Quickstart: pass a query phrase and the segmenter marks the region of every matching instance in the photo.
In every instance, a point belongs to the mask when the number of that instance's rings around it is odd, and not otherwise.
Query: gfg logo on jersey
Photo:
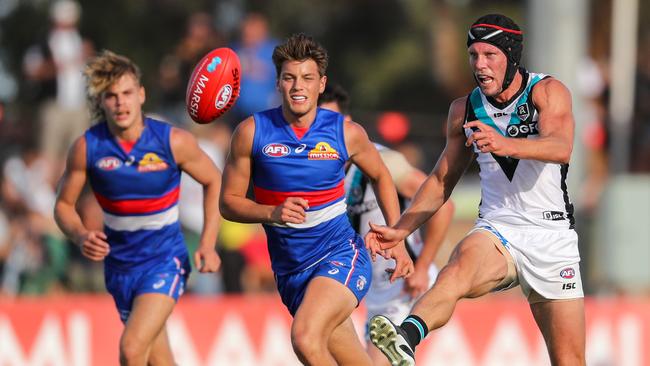
[[[508,136],[513,137],[525,137],[531,135],[536,135],[539,133],[537,127],[537,122],[532,122],[527,124],[511,125],[507,126],[507,132]]]
[[[97,161],[96,164],[97,168],[102,169],[100,170],[110,171],[115,170],[121,167],[123,162],[119,159],[115,157],[110,156],[108,157],[104,157]]]
[[[576,274],[574,269],[572,267],[569,267],[562,269],[560,273],[560,276],[565,279],[572,279],[575,275]]]
[[[290,152],[290,151],[289,147],[283,144],[277,143],[270,143],[263,147],[263,154],[270,157],[282,157],[287,156]]]
[[[222,109],[227,105],[231,98],[232,94],[232,86],[229,84],[225,84],[217,94],[215,101],[215,107],[220,110]]]

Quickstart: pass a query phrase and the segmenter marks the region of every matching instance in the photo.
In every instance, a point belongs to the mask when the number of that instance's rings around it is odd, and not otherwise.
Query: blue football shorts
[[[277,287],[283,302],[287,307],[291,315],[295,314],[302,301],[307,287],[310,281],[317,276],[332,278],[346,287],[353,292],[359,304],[370,288],[372,276],[372,265],[370,257],[364,245],[363,240],[358,234],[333,249],[328,256],[309,267],[299,272],[276,276]]]
[[[173,298],[176,301],[183,294],[186,282],[191,271],[191,265],[187,257],[174,257],[164,262],[161,262],[143,271],[125,272],[112,271],[107,268],[105,270],[105,282],[107,290],[113,297],[122,322],[126,323],[131,311],[134,300],[137,296],[148,293],[161,293]]]

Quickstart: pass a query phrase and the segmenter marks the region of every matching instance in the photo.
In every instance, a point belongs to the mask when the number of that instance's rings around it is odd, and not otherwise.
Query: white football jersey
[[[566,181],[569,165],[497,156],[491,153],[481,153],[475,145],[474,149],[480,169],[481,191],[481,201],[479,207],[479,217],[493,222],[508,225],[527,225],[555,229],[574,229],[573,206],[569,199]],[[508,138],[521,138],[536,139],[539,135],[537,126],[538,114],[532,99],[532,88],[541,80],[548,76],[543,74],[530,73],[520,68],[523,76],[522,87],[518,94],[506,104],[501,105],[494,100],[485,96],[477,86],[468,97],[465,120],[469,121],[478,120],[490,126]],[[470,129],[464,129],[465,135],[469,136],[474,132]]]

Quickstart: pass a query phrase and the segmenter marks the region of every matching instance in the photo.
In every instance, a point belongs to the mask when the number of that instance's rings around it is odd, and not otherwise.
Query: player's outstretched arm
[[[240,123],[234,132],[224,170],[221,193],[219,203],[223,217],[228,220],[246,223],[277,223],[281,224],[292,223],[301,223],[305,221],[306,214],[305,210],[308,208],[308,202],[302,198],[296,197],[289,197],[281,205],[275,206],[259,204],[246,197],[251,173],[251,159],[252,147],[255,130],[255,122],[252,116]]]
[[[405,238],[432,216],[444,203],[449,197],[456,184],[469,165],[473,157],[473,151],[465,145],[465,137],[462,126],[464,121],[466,97],[455,100],[451,105],[447,122],[447,140],[446,145],[436,165],[417,192],[410,206],[401,216],[397,224],[391,227],[372,224],[369,239],[375,241],[383,248],[390,248],[397,242]]]
[[[215,272],[219,269],[221,261],[215,249],[220,219],[218,202],[221,184],[221,173],[214,163],[200,147],[192,134],[179,128],[173,128],[170,137],[171,146],[177,165],[203,186],[203,227],[198,247],[194,255],[195,262],[198,270],[203,273],[208,272]]]
[[[424,223],[423,247],[415,263],[415,272],[404,283],[404,290],[413,298],[417,297],[428,289],[430,281],[429,274],[429,269],[436,256],[441,245],[448,231],[454,211],[454,206],[452,201],[448,200],[437,210],[435,214]],[[423,184],[426,179],[426,174],[418,169],[414,168],[396,184],[397,190],[399,194],[409,199],[413,198],[418,188]]]
[[[535,85],[532,92],[532,98],[539,114],[538,126],[539,137],[534,139],[520,138],[507,138],[492,128],[479,121],[472,121],[466,124],[466,128],[474,128],[478,130],[467,139],[467,147],[473,143],[484,153],[493,153],[500,156],[507,156],[519,159],[529,159],[561,164],[569,162],[573,144],[574,130],[574,120],[572,112],[570,91],[559,81],[549,77]]]
[[[86,181],[86,141],[84,136],[80,136],[73,144],[68,153],[65,170],[63,175],[59,183],[54,210],[54,217],[59,227],[63,232],[67,236],[75,243],[80,246],[81,251],[83,255],[92,260],[98,261],[103,260],[110,250],[105,233],[98,231],[90,231],[84,226],[75,206]]]

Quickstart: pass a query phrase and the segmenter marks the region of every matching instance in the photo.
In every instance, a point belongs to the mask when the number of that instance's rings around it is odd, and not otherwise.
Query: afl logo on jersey
[[[97,168],[102,169],[100,170],[110,171],[115,170],[121,167],[123,162],[119,159],[115,157],[110,156],[108,157],[104,157],[97,161],[96,164]]]
[[[271,157],[283,157],[289,155],[290,151],[289,147],[283,144],[277,143],[271,143],[264,146],[263,151],[264,155]]]
[[[574,278],[575,274],[576,274],[574,269],[572,267],[568,267],[563,269],[562,269],[560,273],[560,276],[565,279],[570,279]]]

